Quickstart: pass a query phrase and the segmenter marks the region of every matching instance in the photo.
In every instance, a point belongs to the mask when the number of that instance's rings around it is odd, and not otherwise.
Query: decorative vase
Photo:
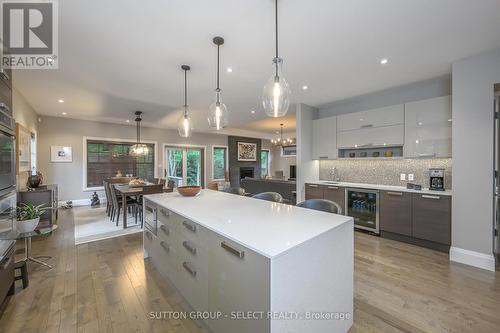
[[[32,189],[36,188],[42,183],[43,179],[42,173],[38,172],[34,175],[31,174],[31,172],[28,172],[28,177],[27,184],[28,188],[32,188]]]
[[[40,217],[37,218],[28,220],[21,221],[17,221],[16,228],[19,233],[26,233],[34,231],[38,225],[40,220]]]

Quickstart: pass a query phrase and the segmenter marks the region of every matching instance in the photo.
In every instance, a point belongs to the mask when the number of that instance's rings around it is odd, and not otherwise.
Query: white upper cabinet
[[[346,148],[374,148],[388,146],[402,146],[404,138],[404,125],[401,124],[395,125],[380,127],[372,127],[355,130],[337,132],[337,146],[339,149]]]
[[[337,118],[337,131],[346,131],[360,129],[389,126],[393,125],[404,124],[404,104],[381,108],[340,115]]]
[[[312,153],[313,159],[337,159],[337,141],[336,133],[337,121],[337,117],[332,117],[313,120],[313,140]]]
[[[405,134],[404,157],[451,157],[452,119],[451,96],[444,96],[405,104]]]

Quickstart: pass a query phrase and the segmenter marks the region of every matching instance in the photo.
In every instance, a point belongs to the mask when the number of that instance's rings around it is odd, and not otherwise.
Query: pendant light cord
[[[185,100],[184,107],[184,116],[188,115],[187,114],[187,82],[187,70],[184,70],[185,74],[184,81],[184,90],[185,88],[184,95],[184,102]]]
[[[220,89],[220,81],[219,77],[220,69],[220,46],[218,43],[217,48],[217,78],[216,97],[216,102],[219,103],[220,103],[219,97]]]
[[[276,45],[275,62],[276,72],[275,76],[278,80],[279,79],[278,72],[278,62],[279,54],[278,49],[279,45],[278,40],[278,0],[275,0],[275,41]]]

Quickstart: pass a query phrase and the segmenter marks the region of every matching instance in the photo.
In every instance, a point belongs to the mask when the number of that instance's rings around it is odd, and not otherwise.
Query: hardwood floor
[[[30,286],[23,291],[19,285],[0,321],[0,332],[120,332],[206,332],[191,320],[151,320],[147,317],[150,311],[182,310],[186,306],[173,288],[163,282],[158,272],[150,263],[142,259],[142,238],[140,234],[131,235],[75,246],[73,214],[71,210],[63,210],[60,215],[59,228],[52,236],[32,242],[35,255],[49,255],[53,257],[49,262],[56,266],[51,271],[35,265],[30,265]],[[356,232],[355,241],[355,304],[353,332],[500,332],[500,274],[488,272],[458,264],[450,264],[446,254]]]

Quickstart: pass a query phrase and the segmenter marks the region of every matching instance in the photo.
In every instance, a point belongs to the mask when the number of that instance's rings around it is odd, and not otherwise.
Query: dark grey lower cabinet
[[[413,193],[412,198],[412,236],[419,239],[450,245],[451,243],[451,197],[443,195]]]
[[[391,191],[381,191],[380,194],[379,210],[380,230],[408,236],[412,236],[412,194],[407,192]]]
[[[324,186],[323,186],[316,184],[305,184],[305,194],[306,200],[313,199],[323,199],[324,195]]]
[[[325,187],[324,188],[324,193],[323,197],[324,199],[332,201],[338,204],[339,204],[342,209],[342,214],[346,213],[345,212],[345,188],[337,186],[330,185]]]

